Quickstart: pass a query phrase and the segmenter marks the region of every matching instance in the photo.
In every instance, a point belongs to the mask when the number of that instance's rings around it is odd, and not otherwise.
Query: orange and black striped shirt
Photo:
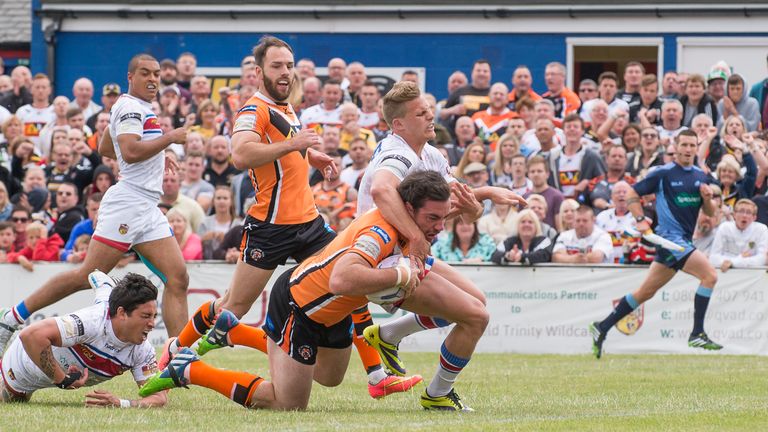
[[[305,223],[314,220],[319,215],[315,207],[313,196],[308,180],[309,168],[305,152],[294,151],[262,166],[250,168],[248,172],[256,192],[255,202],[247,213],[258,220],[273,224],[290,225]],[[251,131],[257,133],[261,138],[262,143],[269,144],[285,141],[295,135],[300,130],[301,125],[291,105],[287,103],[278,103],[271,100],[258,91],[237,113],[232,134],[242,131]]]

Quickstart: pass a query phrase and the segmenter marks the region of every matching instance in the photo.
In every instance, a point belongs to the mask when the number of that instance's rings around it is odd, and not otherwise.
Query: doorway
[[[567,38],[567,52],[568,86],[574,90],[583,79],[592,79],[596,81],[601,72],[612,71],[618,75],[620,88],[624,86],[623,78],[625,65],[631,61],[639,61],[645,68],[646,73],[654,73],[659,77],[663,76],[663,38]]]

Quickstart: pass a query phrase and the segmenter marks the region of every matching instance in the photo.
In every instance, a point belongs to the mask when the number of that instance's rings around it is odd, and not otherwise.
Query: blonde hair
[[[28,235],[32,233],[39,233],[43,239],[47,237],[47,231],[46,227],[40,221],[35,221],[28,224],[26,228],[26,232]]]
[[[538,217],[534,211],[530,209],[524,209],[518,213],[515,223],[515,230],[517,235],[519,236],[519,222],[524,219],[529,219],[533,221],[536,228],[535,236],[542,236],[543,232],[541,227],[541,223]]]
[[[176,216],[180,217],[184,220],[185,224],[185,229],[182,235],[180,242],[180,246],[183,246],[185,244],[192,232],[189,222],[189,219],[186,214],[177,208],[171,208],[165,215],[169,222],[171,218]]]
[[[742,179],[741,171],[741,167],[733,155],[727,154],[722,157],[715,170],[717,174],[718,180],[720,180],[720,170],[727,168],[732,170],[736,173],[737,179]]]
[[[723,123],[719,132],[719,136],[722,137],[726,136],[728,134],[726,132],[729,125],[734,121],[739,121],[742,127],[742,132],[747,132],[746,124],[744,118],[740,115],[735,116],[729,116]],[[742,137],[736,137],[740,139]]]
[[[573,210],[574,212],[581,206],[575,199],[569,198],[564,200],[561,204],[559,212],[557,216],[556,223],[558,232],[562,232],[566,230],[563,224],[563,217],[566,210]],[[571,227],[567,228],[571,230]]]
[[[515,154],[519,154],[519,147],[520,145],[519,140],[514,134],[510,133],[506,133],[497,140],[493,158],[494,162],[493,171],[497,178],[504,175],[504,161],[501,148],[502,148],[502,144],[506,143],[508,141],[513,141],[515,149]]]
[[[383,112],[384,118],[388,126],[392,129],[392,123],[395,118],[401,118],[405,116],[406,111],[405,104],[420,97],[421,92],[417,84],[409,81],[401,81],[394,84],[393,88],[383,97]]]

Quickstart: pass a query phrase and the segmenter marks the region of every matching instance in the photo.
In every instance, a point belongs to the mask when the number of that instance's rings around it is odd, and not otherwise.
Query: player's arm
[[[386,169],[382,169],[375,172],[371,189],[371,194],[374,202],[384,218],[388,222],[409,242],[411,254],[423,261],[429,253],[430,247],[423,234],[409,214],[402,199],[396,189],[402,180]]]
[[[473,191],[476,199],[480,202],[486,199],[490,199],[495,204],[508,205],[512,207],[517,207],[521,209],[526,207],[527,203],[524,198],[508,189],[495,186],[482,186],[484,187],[474,188]]]
[[[58,386],[65,389],[82,387],[87,379],[87,368],[83,370],[82,374],[73,366],[66,372],[55,359],[52,350],[52,346],[62,346],[62,340],[59,328],[54,318],[49,318],[23,329],[19,336],[25,351],[30,358],[40,369],[47,376]]]
[[[362,296],[396,286],[403,288],[409,293],[418,285],[418,269],[403,265],[385,269],[372,268],[370,263],[356,252],[348,252],[342,256],[334,267],[329,280],[329,291],[335,295]]]
[[[179,128],[149,141],[141,141],[141,136],[133,133],[126,133],[118,135],[117,139],[121,154],[126,163],[138,163],[149,159],[162,151],[171,144],[176,143],[184,143],[186,140],[187,130],[184,128]]]
[[[91,407],[95,408],[99,407],[134,408],[157,408],[164,407],[167,403],[167,390],[159,392],[144,398],[136,399],[121,399],[109,392],[105,390],[96,389],[86,395],[85,407]],[[140,388],[146,381],[137,382]]]
[[[713,192],[709,185],[702,183],[699,189],[702,200],[702,211],[708,216],[714,216],[716,209],[716,205],[713,200]]]
[[[294,151],[303,151],[308,148],[320,143],[320,139],[314,129],[302,129],[298,134],[287,140],[274,143],[266,144],[262,142],[262,137],[257,133],[253,131],[245,130],[236,131],[232,136],[232,161],[236,168],[241,170],[245,169],[258,167],[274,161]]]
[[[117,158],[114,148],[112,139],[108,129],[105,129],[100,139],[97,150],[100,155],[115,159]]]

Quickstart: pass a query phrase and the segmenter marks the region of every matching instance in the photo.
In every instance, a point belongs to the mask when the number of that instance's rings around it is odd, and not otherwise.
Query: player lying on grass
[[[31,325],[23,330],[11,345],[0,363],[2,370],[2,386],[0,396],[3,402],[27,402],[35,391],[45,388],[56,387],[67,390],[100,384],[130,370],[139,386],[143,385],[147,377],[156,372],[155,350],[146,339],[154,327],[157,313],[157,288],[143,276],[131,273],[117,283],[99,270],[89,274],[88,280],[96,295],[94,305],[64,316],[49,318]],[[161,407],[167,403],[166,391],[136,400],[121,399],[107,391],[97,389],[86,395],[86,407]]]
[[[456,324],[442,345],[437,373],[421,397],[421,404],[425,409],[468,410],[454,390],[453,385],[458,375],[467,364],[490,318],[482,301],[451,284],[419,285],[418,268],[414,260],[393,268],[376,268],[384,259],[407,245],[403,236],[374,209],[356,220],[319,253],[278,277],[272,291],[265,325],[272,382],[248,373],[217,369],[199,360],[191,350],[184,349],[176,355],[167,368],[150,378],[140,391],[142,397],[170,388],[192,384],[211,388],[248,408],[305,409],[308,405],[313,380],[325,386],[338,386],[342,381],[349,363],[353,334],[351,313],[368,303],[367,295],[396,286],[404,289],[404,300],[399,307],[420,314],[443,317]],[[409,214],[429,242],[444,228],[444,221],[451,208],[451,189],[441,175],[433,171],[421,171],[409,175],[397,188]],[[228,320],[236,328],[232,314],[222,312],[218,320]]]

